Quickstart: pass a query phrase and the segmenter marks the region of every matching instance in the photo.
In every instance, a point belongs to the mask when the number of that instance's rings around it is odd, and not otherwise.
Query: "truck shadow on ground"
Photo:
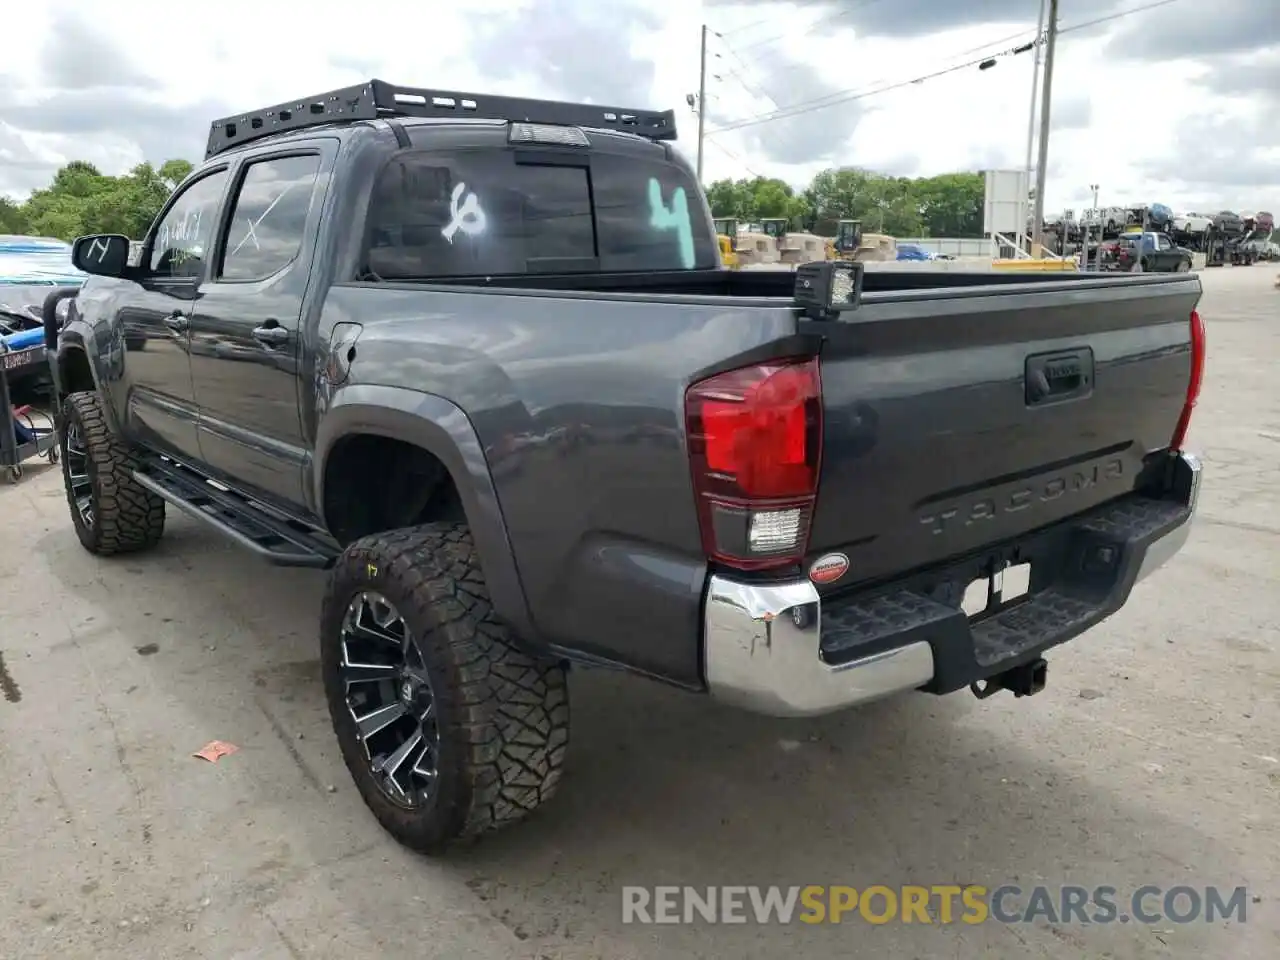
[[[328,825],[350,818],[340,837],[318,826],[306,855],[316,864],[333,861],[335,846],[385,844],[389,868],[404,874],[406,896],[442,873],[470,887],[496,919],[547,956],[648,955],[658,933],[681,943],[681,955],[775,956],[787,936],[782,927],[651,928],[622,924],[622,888],[627,885],[964,884],[1107,883],[1116,886],[1182,882],[1191,863],[1229,859],[1213,839],[1186,823],[1173,822],[1123,787],[1083,773],[1067,732],[1045,741],[1018,728],[1019,712],[958,697],[908,696],[813,721],[778,721],[741,714],[696,696],[612,673],[584,670],[571,678],[573,729],[568,771],[557,798],[525,825],[459,850],[447,862],[398,857],[346,781],[321,694],[314,629],[324,577],[309,571],[269,571],[185,518],[175,518],[156,553],[101,563],[79,552],[68,529],[48,533],[37,547],[68,592],[99,582],[119,628],[143,643],[155,625],[137,598],[139,585],[189,598],[192,622],[206,617],[186,650],[182,622],[173,623],[172,654],[143,660],[165,688],[182,688],[197,672],[210,683],[253,692],[275,734],[291,753],[312,803],[342,805],[319,815]],[[927,930],[898,927],[876,935],[878,952],[896,936],[900,948],[928,952],[944,943]],[[836,945],[849,956],[849,936],[824,927],[810,942],[823,955]],[[1088,943],[1077,930],[1054,927],[1047,942],[1077,952]],[[967,937],[990,937],[997,950],[1015,947],[1007,933],[966,933]],[[225,610],[226,625],[209,622],[210,610]],[[197,665],[199,650],[215,662]],[[307,739],[289,747],[295,730]]]

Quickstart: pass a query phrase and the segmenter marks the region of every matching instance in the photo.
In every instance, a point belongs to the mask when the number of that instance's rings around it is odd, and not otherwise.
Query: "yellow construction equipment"
[[[862,241],[862,225],[860,220],[852,219],[843,219],[838,221],[837,228],[837,234],[831,246],[834,254],[833,258],[850,257],[858,251]]]
[[[776,241],[782,239],[788,231],[789,221],[787,218],[761,218],[760,222],[761,232],[772,238]]]
[[[737,218],[714,218],[714,224],[718,239],[722,266],[729,269],[739,269],[740,263],[737,251],[738,223]]]

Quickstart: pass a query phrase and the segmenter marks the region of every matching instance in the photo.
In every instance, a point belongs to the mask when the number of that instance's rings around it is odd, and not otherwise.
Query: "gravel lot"
[[[97,563],[74,542],[57,471],[34,465],[19,486],[0,486],[0,752],[0,958],[499,958],[830,957],[1269,958],[1280,957],[1280,674],[1280,296],[1273,266],[1205,271],[1202,309],[1210,329],[1209,382],[1192,433],[1208,464],[1200,521],[1186,550],[1108,623],[1053,655],[1049,689],[1033,699],[909,696],[823,721],[782,723],[738,714],[696,698],[623,677],[582,672],[573,679],[575,729],[568,775],[559,798],[529,825],[437,863],[394,846],[365,811],[342,766],[323,706],[314,633],[322,575],[265,568],[174,511],[162,548],[146,556]],[[620,921],[623,884],[934,884],[974,883],[1249,886],[1246,924],[962,926],[626,926]],[[241,747],[214,766],[190,755],[213,738]]]

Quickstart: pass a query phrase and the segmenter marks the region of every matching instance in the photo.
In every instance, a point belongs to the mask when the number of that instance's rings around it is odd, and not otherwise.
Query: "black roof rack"
[[[375,79],[361,84],[215,121],[210,132],[206,152],[206,160],[230,148],[280,132],[297,130],[343,121],[401,117],[462,117],[622,130],[654,140],[674,140],[677,136],[674,111],[642,110],[566,102],[482,95],[399,86]]]

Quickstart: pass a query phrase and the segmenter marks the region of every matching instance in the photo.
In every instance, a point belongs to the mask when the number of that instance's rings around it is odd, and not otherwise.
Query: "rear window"
[[[492,149],[409,151],[396,155],[378,178],[370,208],[367,265],[382,279],[587,271],[673,270],[716,267],[717,252],[697,188],[678,166],[594,152],[587,167],[518,162],[516,151]],[[543,161],[551,154],[531,154]]]

